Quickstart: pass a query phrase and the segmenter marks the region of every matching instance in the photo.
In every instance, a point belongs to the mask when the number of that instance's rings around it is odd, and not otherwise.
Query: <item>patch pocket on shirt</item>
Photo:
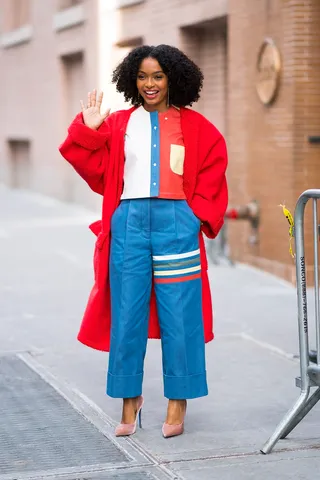
[[[172,144],[171,146],[170,153],[170,167],[172,171],[176,174],[181,175],[183,175],[183,171],[185,155],[185,148],[184,146]]]

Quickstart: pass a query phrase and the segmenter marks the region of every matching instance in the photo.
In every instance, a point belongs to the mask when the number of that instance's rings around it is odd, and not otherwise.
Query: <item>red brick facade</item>
[[[296,0],[274,0],[259,2],[248,0],[241,2],[234,0],[229,2],[228,56],[229,76],[228,111],[228,142],[230,158],[229,178],[231,203],[245,202],[255,197],[261,204],[260,242],[255,247],[249,246],[246,240],[247,232],[242,225],[234,225],[229,229],[232,250],[236,258],[247,261],[290,280],[294,278],[294,264],[288,252],[288,225],[278,205],[284,202],[293,211],[298,196],[307,188],[320,188],[320,147],[309,143],[307,138],[311,135],[320,135],[320,35],[319,31],[320,13],[320,3],[316,0],[300,2]],[[282,61],[281,85],[275,103],[267,108],[259,102],[255,89],[255,68],[259,46],[265,37],[272,37],[280,50]],[[306,224],[307,234],[306,238],[307,258],[309,265],[313,262],[310,230],[311,221],[309,215]]]

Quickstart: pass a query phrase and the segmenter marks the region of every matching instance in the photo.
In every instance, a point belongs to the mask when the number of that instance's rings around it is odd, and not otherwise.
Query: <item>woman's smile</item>
[[[167,76],[163,71],[160,65],[156,59],[147,56],[141,63],[137,77],[137,85],[138,91],[144,102],[145,109],[149,111],[165,111],[168,106],[168,80]]]

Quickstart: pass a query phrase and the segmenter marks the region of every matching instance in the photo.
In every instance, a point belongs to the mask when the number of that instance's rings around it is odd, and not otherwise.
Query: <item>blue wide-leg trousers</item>
[[[185,200],[147,199],[122,200],[112,218],[111,226],[110,276],[111,298],[111,337],[107,386],[107,395],[117,398],[132,398],[142,394],[143,372],[148,335],[149,310],[152,282],[154,278],[157,308],[161,334],[164,390],[165,397],[172,399],[190,399],[207,395],[204,334],[202,312],[202,293],[200,273],[200,257],[198,236],[201,222],[193,213]]]

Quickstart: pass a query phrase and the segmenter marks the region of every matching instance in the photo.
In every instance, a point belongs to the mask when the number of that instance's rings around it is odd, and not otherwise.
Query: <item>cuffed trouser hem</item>
[[[143,373],[136,375],[113,375],[108,372],[107,379],[107,395],[113,398],[132,398],[140,396],[142,392]]]
[[[180,377],[176,376],[170,376],[164,375],[164,396],[169,399],[175,400],[186,399],[192,399],[202,397],[208,395],[208,390],[206,378],[206,371],[205,373]]]

